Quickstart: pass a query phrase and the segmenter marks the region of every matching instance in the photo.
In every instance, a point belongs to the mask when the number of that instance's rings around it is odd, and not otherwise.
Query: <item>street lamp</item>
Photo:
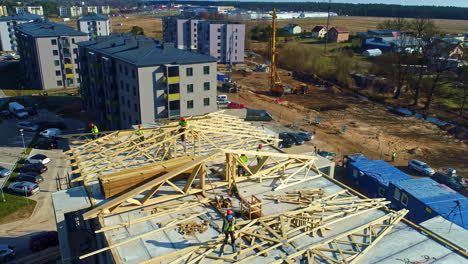
[[[25,143],[24,138],[23,129],[19,129],[22,139],[23,144],[24,154],[26,153]]]

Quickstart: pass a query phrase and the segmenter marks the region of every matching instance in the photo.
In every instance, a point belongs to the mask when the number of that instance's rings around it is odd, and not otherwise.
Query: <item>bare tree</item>
[[[459,115],[462,119],[463,118],[463,114],[464,112],[465,106],[468,100],[468,66],[466,65],[459,70],[458,75],[458,79],[461,83],[456,84],[456,88],[461,88],[462,90],[461,102],[460,104]]]
[[[405,31],[409,29],[410,27],[410,22],[405,18],[393,18],[395,19],[390,19],[382,21],[382,22],[377,25],[377,29],[386,30],[392,30]]]
[[[437,28],[433,20],[429,18],[425,18],[421,17],[422,18],[417,18],[411,21],[410,25],[409,23],[409,27],[413,32],[414,36],[417,38],[425,38],[425,37],[433,35],[437,30]]]

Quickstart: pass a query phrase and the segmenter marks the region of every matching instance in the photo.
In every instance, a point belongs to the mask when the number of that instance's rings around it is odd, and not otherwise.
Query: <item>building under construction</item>
[[[177,123],[169,123],[150,129],[145,129],[142,136],[136,135],[134,130],[104,132],[94,141],[88,134],[68,135],[70,149],[65,153],[70,161],[70,179],[74,187],[52,194],[59,235],[62,263],[285,263],[419,263],[467,263],[468,236],[466,230],[456,225],[447,224],[444,219],[432,219],[419,226],[405,219],[408,210],[393,211],[385,207],[389,202],[382,198],[367,198],[334,179],[334,163],[313,153],[287,154],[276,148],[279,140],[276,133],[262,127],[255,126],[236,117],[218,112],[188,119],[189,126],[182,130]],[[236,252],[229,246],[223,247],[224,236],[221,227],[227,209],[233,210],[237,218]],[[250,160],[246,163],[239,158],[244,153]],[[258,144],[264,145],[260,151],[256,151]]]

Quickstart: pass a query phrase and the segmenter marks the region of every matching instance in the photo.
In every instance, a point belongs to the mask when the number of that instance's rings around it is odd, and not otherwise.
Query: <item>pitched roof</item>
[[[335,27],[330,30],[336,29],[335,30],[339,33],[349,33],[349,30],[347,28],[341,27]]]
[[[17,25],[17,31],[27,34],[34,37],[45,37],[66,36],[87,36],[85,32],[78,31],[70,27],[60,24],[42,20],[35,20],[34,22],[24,23]]]
[[[312,30],[312,32],[319,32],[323,29],[325,29],[326,31],[327,27],[325,26],[315,26]]]
[[[104,37],[101,37],[88,41],[76,43],[79,47],[85,47],[91,51],[95,51],[140,67],[155,66],[165,64],[187,64],[211,62],[216,62],[218,59],[206,55],[189,51],[174,48],[172,43],[167,43],[163,44],[159,41],[154,39],[141,36],[134,37],[127,34],[116,34]]]
[[[78,19],[80,21],[106,21],[110,19],[107,16],[99,15],[95,13],[91,12],[93,13],[90,13],[86,16],[84,16]]]

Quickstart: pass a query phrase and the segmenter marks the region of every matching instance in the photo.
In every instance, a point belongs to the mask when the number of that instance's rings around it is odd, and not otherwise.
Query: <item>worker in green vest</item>
[[[394,162],[397,156],[396,152],[393,152],[392,155],[392,162]]]
[[[236,219],[234,218],[232,210],[227,210],[226,217],[224,218],[223,225],[222,229],[225,235],[223,246],[221,251],[223,252],[224,250],[224,245],[228,243],[228,239],[230,235],[231,238],[231,245],[234,253],[235,251],[236,253],[235,238],[235,231]]]
[[[88,126],[90,126],[90,129],[94,139],[97,139],[98,137],[99,130],[97,126],[94,124],[92,123]]]
[[[248,158],[244,155],[246,154],[241,154],[240,158],[239,156],[240,162],[244,163],[243,164],[244,166],[242,166],[242,164],[239,164],[238,165],[238,176],[244,176],[246,171],[245,170],[244,165],[245,166],[247,166]]]
[[[261,154],[260,156],[258,153],[256,157],[257,161],[257,164],[259,164],[262,158]],[[256,150],[258,152],[262,151],[263,145],[261,144],[259,144]]]
[[[179,123],[179,133],[181,133],[185,132],[188,125],[188,123],[183,116],[182,118],[181,116]],[[185,134],[182,134],[181,136],[181,140],[184,141],[185,141]]]
[[[142,130],[142,126],[140,125],[138,125],[138,127],[136,131],[135,130],[135,135],[137,135],[140,142],[143,141],[144,141],[144,131]]]

